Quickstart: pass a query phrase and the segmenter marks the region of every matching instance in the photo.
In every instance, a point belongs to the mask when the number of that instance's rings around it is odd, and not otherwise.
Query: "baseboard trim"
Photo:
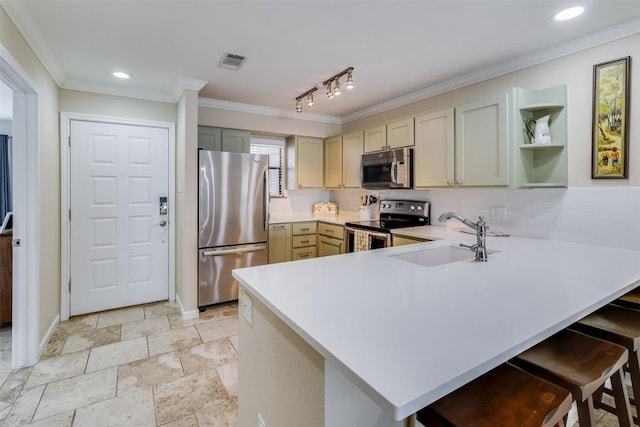
[[[185,311],[184,307],[180,298],[178,294],[176,294],[176,301],[178,304],[182,315],[182,319],[184,320],[188,320],[195,319],[199,317],[199,310],[197,310]]]
[[[43,339],[39,344],[38,355],[38,361],[43,352],[56,329],[60,322],[60,316],[58,313],[54,319],[48,329]]]

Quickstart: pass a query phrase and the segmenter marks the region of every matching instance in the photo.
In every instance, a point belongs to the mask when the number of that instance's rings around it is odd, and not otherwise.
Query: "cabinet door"
[[[415,117],[414,177],[414,184],[416,188],[427,187],[442,187],[454,185],[454,110],[451,108]]]
[[[323,151],[324,141],[318,138],[304,137],[297,137],[296,144],[296,163],[295,161],[296,188],[323,188]]]
[[[320,236],[318,240],[318,244],[317,249],[318,253],[318,257],[336,255],[344,253],[344,241],[339,239],[324,236]]]
[[[222,129],[206,126],[198,126],[198,148],[205,150],[216,151],[222,151]]]
[[[414,145],[414,119],[412,118],[392,122],[387,124],[387,148],[394,148],[405,147]]]
[[[228,129],[222,129],[222,151],[246,153],[250,153],[250,132],[248,131]]]
[[[400,246],[418,243],[430,241],[431,240],[418,238],[407,236],[403,236],[395,235],[396,234],[392,235],[392,246]]]
[[[503,92],[468,103],[456,107],[456,133],[455,138],[456,160],[456,184],[463,186],[505,186],[509,184],[508,173],[508,131],[509,121],[508,117],[509,99],[509,92]]]
[[[343,141],[342,136],[334,136],[325,140],[324,145],[324,188],[341,188],[343,183],[342,171],[343,155]]]
[[[291,224],[273,224],[269,226],[269,240],[268,244],[269,248],[269,264],[288,261],[292,261],[291,234]]]
[[[363,151],[363,131],[353,132],[342,137],[342,172],[343,188],[360,188],[361,184],[361,159]]]
[[[383,150],[387,148],[387,140],[386,125],[383,125],[375,127],[369,128],[364,130],[364,152],[370,152]]]

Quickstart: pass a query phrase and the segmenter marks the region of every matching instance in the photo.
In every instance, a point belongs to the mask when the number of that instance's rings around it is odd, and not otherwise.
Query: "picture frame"
[[[630,67],[631,57],[628,56],[611,61],[594,65],[593,70],[593,104],[592,127],[592,179],[627,179],[629,171],[628,154],[628,141],[630,93]]]

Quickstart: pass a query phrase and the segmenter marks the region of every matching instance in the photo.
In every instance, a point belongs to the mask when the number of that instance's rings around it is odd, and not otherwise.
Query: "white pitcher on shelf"
[[[526,122],[525,127],[530,139],[531,144],[551,144],[551,137],[550,133],[549,124],[550,115],[546,115],[536,120],[531,119]],[[536,125],[532,133],[531,129],[531,125]]]

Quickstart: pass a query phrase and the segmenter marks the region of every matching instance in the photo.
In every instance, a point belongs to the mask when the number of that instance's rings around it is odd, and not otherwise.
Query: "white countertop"
[[[324,357],[396,420],[401,420],[633,288],[640,277],[640,251],[547,240],[512,238],[488,238],[488,249],[501,251],[490,255],[487,263],[464,261],[433,267],[424,267],[387,256],[450,243],[473,242],[476,237],[443,227],[419,227],[419,229],[403,229],[399,234],[445,239],[438,241],[357,253],[234,270],[234,276],[252,293]]]

